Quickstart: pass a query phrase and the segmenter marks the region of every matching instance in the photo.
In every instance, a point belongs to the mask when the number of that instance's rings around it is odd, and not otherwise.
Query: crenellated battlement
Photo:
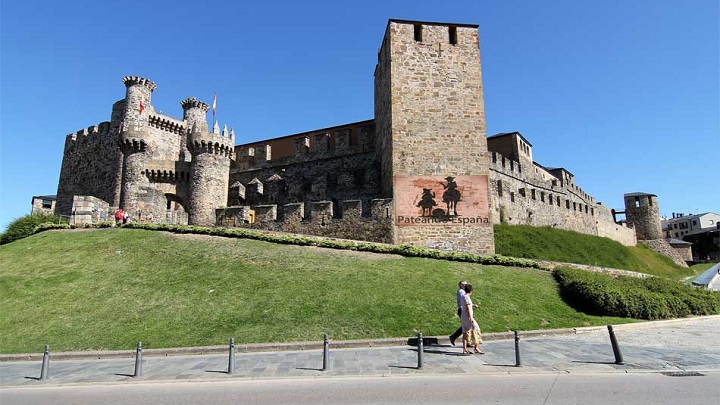
[[[152,181],[159,182],[184,182],[190,180],[190,162],[174,161],[160,161],[154,160],[145,166],[144,172],[146,177]]]
[[[186,132],[185,124],[181,121],[176,120],[166,116],[156,115],[149,115],[148,122],[149,126],[160,129],[161,130],[180,135],[184,135]]]
[[[192,108],[198,108],[205,112],[209,111],[209,105],[206,103],[197,99],[194,97],[189,97],[184,100],[180,102],[181,107],[185,110]]]
[[[217,154],[232,159],[234,151],[233,138],[229,136],[225,136],[212,133],[205,133],[195,130],[190,133],[190,135],[187,146],[190,151],[194,154],[205,153]]]
[[[374,199],[372,200],[348,200],[337,203],[330,201],[320,201],[302,202],[279,205],[272,204],[249,206],[235,206],[216,210],[217,224],[228,226],[242,227],[287,232],[388,243],[392,242],[391,230],[393,222],[393,199]]]
[[[370,120],[343,126],[330,128],[273,139],[264,142],[235,146],[237,166],[244,170],[252,170],[312,161],[374,151],[375,137],[374,121]]]
[[[123,83],[128,87],[136,85],[141,85],[146,87],[151,90],[149,91],[153,91],[158,87],[152,80],[137,76],[124,76]]]
[[[96,126],[92,126],[79,130],[74,133],[71,133],[66,136],[66,142],[71,141],[83,141],[88,140],[91,136],[105,135],[109,133],[110,129],[110,122],[104,121],[106,122],[102,122]]]

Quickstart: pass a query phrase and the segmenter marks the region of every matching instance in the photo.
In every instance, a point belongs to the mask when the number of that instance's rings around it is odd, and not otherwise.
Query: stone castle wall
[[[216,210],[217,224],[223,226],[238,227],[295,233],[319,236],[387,243],[392,243],[392,226],[393,216],[391,200],[378,199],[366,202],[358,200],[342,201],[338,204],[328,201],[319,201],[280,205],[237,206]]]
[[[554,227],[612,238],[630,246],[636,244],[635,230],[615,223],[612,213],[575,184],[572,174],[563,169],[548,169],[534,163],[531,146],[522,136],[494,139],[495,152],[488,151],[477,26],[391,20],[388,24],[375,71],[375,119],[235,146],[233,132],[209,130],[205,118],[209,106],[191,97],[181,102],[185,114],[182,121],[156,112],[149,99],[156,85],[145,78],[126,77],[127,96],[113,105],[111,121],[68,136],[59,183],[57,213],[70,214],[74,196],[90,196],[107,202],[111,209],[123,205],[135,221],[235,226],[391,243],[405,243],[446,250],[494,254],[493,222]],[[446,196],[457,187],[459,192],[454,213]],[[433,196],[431,211],[422,206],[423,198]]]
[[[615,223],[609,210],[598,203],[573,182],[562,182],[545,170],[534,165],[530,168],[495,152],[490,152],[489,160],[490,170],[490,186],[495,222],[522,225],[555,227],[591,235],[607,237],[629,246],[634,246],[636,243],[634,230]]]
[[[117,132],[111,131],[111,125],[108,121],[99,124],[66,136],[63,157],[57,194],[56,213],[69,216],[72,212],[73,196],[82,195],[94,196],[105,201],[111,202],[116,200],[116,193],[118,189],[118,174],[121,169],[120,164],[122,156],[117,144]]]

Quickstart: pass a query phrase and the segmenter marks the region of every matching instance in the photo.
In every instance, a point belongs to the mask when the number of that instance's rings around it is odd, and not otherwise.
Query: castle
[[[494,254],[493,223],[551,226],[611,238],[629,246],[641,239],[662,239],[656,195],[639,193],[626,195],[627,225],[616,220],[617,213],[598,202],[574,183],[574,175],[563,168],[547,168],[533,161],[532,146],[524,136],[516,132],[486,136],[478,25],[389,20],[375,67],[374,119],[235,146],[235,132],[207,122],[208,104],[192,97],[182,100],[183,120],[157,113],[151,102],[156,85],[149,78],[125,76],[126,96],[112,105],[111,120],[67,136],[57,195],[56,213],[73,216],[76,222],[104,220],[118,206],[129,212],[133,221],[214,226],[236,226],[387,243],[405,243],[432,248]]]

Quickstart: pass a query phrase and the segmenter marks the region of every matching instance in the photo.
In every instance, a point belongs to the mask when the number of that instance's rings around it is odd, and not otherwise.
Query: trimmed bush
[[[568,303],[577,309],[594,315],[615,316],[643,319],[663,319],[683,317],[691,315],[707,315],[720,313],[720,293],[695,288],[672,280],[653,277],[643,279],[624,276],[614,277],[608,274],[589,272],[565,267],[556,269],[553,273],[559,284],[562,296]]]

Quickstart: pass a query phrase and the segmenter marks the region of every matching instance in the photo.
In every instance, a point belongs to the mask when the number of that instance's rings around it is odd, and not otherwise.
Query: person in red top
[[[117,210],[116,210],[114,215],[116,222],[116,224],[122,224],[125,217],[124,209],[120,208]]]

